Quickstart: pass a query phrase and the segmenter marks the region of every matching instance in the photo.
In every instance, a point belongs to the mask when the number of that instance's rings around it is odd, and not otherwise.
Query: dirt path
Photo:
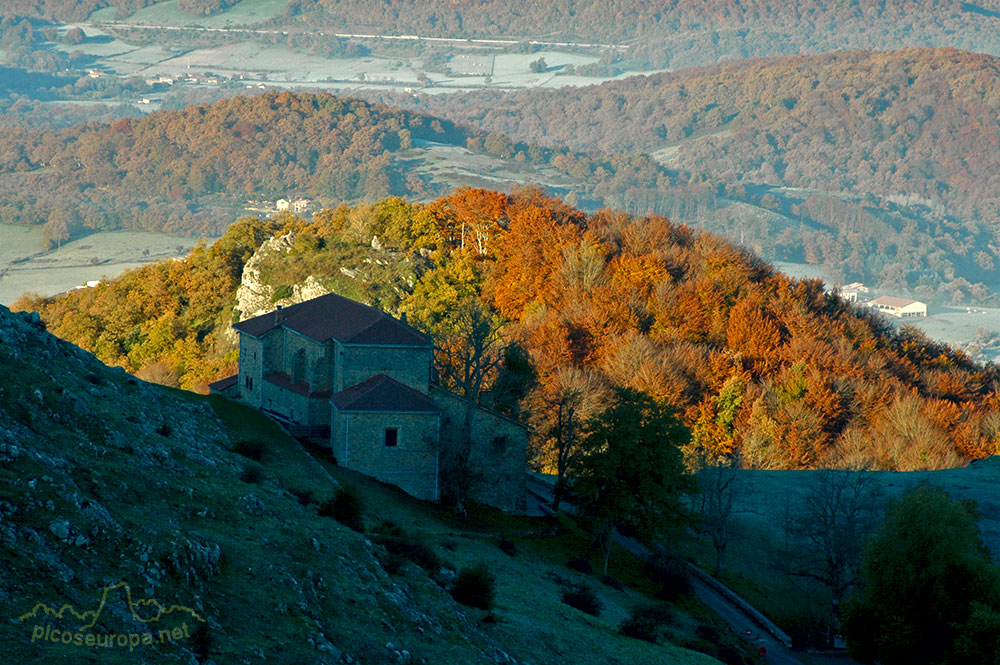
[[[691,578],[695,596],[711,609],[740,635],[745,635],[755,649],[763,647],[767,656],[760,662],[775,665],[804,665],[789,647],[791,641],[772,624],[777,635],[768,632],[768,627],[761,624],[767,621],[758,611],[750,609],[758,616],[754,616],[740,605],[751,606],[729,590],[729,595],[738,599],[737,603],[713,585],[723,586],[717,582],[711,584],[700,577],[709,578],[707,574],[700,572]],[[554,485],[553,480],[530,472],[526,479],[528,494],[528,513],[536,515],[551,514]],[[616,534],[616,542],[625,549],[639,558],[648,558],[651,549],[637,541]],[[565,501],[561,508],[572,514],[574,507]]]

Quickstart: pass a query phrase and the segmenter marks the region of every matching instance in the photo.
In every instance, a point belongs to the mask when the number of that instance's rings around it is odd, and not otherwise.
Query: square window
[[[394,447],[398,445],[398,428],[385,428],[384,433],[384,443],[386,447]]]

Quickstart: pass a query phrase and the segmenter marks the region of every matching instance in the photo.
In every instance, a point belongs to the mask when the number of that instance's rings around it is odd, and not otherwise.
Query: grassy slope
[[[726,568],[722,580],[789,632],[816,629],[817,623],[829,610],[829,594],[817,583],[803,578],[791,579],[778,571],[770,548],[783,542],[786,511],[796,512],[816,479],[817,471],[738,471],[741,488],[737,495],[732,538],[726,556]],[[1000,554],[1000,494],[996,489],[1000,483],[1000,458],[993,457],[971,463],[968,467],[935,471],[911,472],[870,472],[881,491],[880,504],[883,508],[907,490],[921,483],[928,483],[940,487],[957,499],[973,500],[978,506],[980,535],[995,557]],[[684,553],[710,572],[714,565],[714,550],[706,540],[689,543]]]
[[[9,662],[189,662],[191,642],[96,653],[85,648],[30,642],[33,623],[14,620],[38,602],[92,610],[105,586],[127,581],[136,597],[154,597],[161,603],[189,606],[208,620],[215,663],[241,662],[252,652],[279,663],[337,661],[341,651],[365,663],[393,661],[401,649],[429,663],[497,662],[501,651],[522,662],[713,663],[713,658],[671,646],[659,647],[616,635],[617,626],[631,605],[647,601],[635,591],[598,590],[609,610],[599,620],[560,604],[557,579],[579,576],[560,565],[577,541],[549,538],[536,547],[525,534],[542,526],[492,513],[470,523],[458,522],[447,513],[365,479],[351,476],[369,505],[368,523],[388,518],[429,543],[450,568],[486,560],[499,576],[498,624],[482,624],[484,612],[459,606],[430,575],[408,564],[395,576],[383,569],[381,549],[370,540],[317,513],[316,503],[303,504],[296,496],[311,490],[319,500],[332,496],[336,484],[311,457],[255,411],[221,399],[163,390],[96,363],[92,356],[24,324],[26,318],[0,309],[0,359],[6,371],[0,378],[0,514],[0,597],[8,609],[0,628]],[[233,442],[247,437],[265,444],[260,482],[240,480],[251,461],[230,451]],[[113,601],[97,627],[104,633],[139,629]],[[522,533],[523,553],[511,559],[496,547],[502,530]],[[350,475],[331,467],[337,481]]]

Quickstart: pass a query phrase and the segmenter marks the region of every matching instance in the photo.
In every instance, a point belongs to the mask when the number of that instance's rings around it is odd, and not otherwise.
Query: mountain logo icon
[[[77,629],[81,631],[89,630],[97,624],[105,608],[114,600],[116,593],[123,590],[126,607],[134,620],[143,624],[154,623],[170,615],[186,615],[199,622],[205,623],[205,619],[191,608],[179,605],[165,606],[153,598],[145,598],[133,599],[131,588],[126,582],[120,582],[107,586],[103,589],[97,609],[79,612],[70,604],[64,604],[57,609],[44,603],[36,603],[31,611],[19,617],[21,622],[40,618],[63,619],[71,617],[84,623]]]

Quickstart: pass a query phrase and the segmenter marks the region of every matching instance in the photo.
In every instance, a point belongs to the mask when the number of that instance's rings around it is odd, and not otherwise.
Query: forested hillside
[[[422,107],[463,123],[549,145],[614,152],[642,151],[652,153],[694,183],[712,183],[711,192],[732,200],[750,203],[790,219],[788,227],[748,225],[748,245],[758,245],[767,256],[822,264],[848,281],[859,279],[924,297],[963,300],[974,282],[1000,283],[1000,244],[991,224],[1000,210],[1000,59],[949,49],[911,49],[888,53],[856,52],[747,61],[682,72],[630,78],[587,88],[475,94],[422,99]],[[679,219],[717,217],[722,204],[702,205]],[[628,203],[640,209],[643,198],[635,193]],[[748,223],[728,216],[729,227]],[[647,198],[651,206],[657,199],[651,190]],[[686,196],[697,203],[690,186]]]
[[[485,303],[505,322],[505,335],[528,353],[537,381],[518,407],[535,428],[535,461],[540,467],[552,468],[556,442],[565,438],[556,415],[560,406],[574,409],[579,422],[602,407],[614,386],[630,386],[677,406],[695,434],[689,455],[741,454],[748,467],[809,468],[827,464],[892,469],[940,468],[996,453],[1000,434],[1000,400],[995,369],[985,368],[908,328],[897,331],[885,320],[824,293],[819,281],[793,281],[721,238],[655,217],[635,218],[609,211],[587,215],[532,189],[509,194],[467,189],[424,205],[389,199],[372,206],[325,211],[311,223],[289,217],[268,222],[244,219],[211,249],[198,250],[185,262],[145,267],[111,283],[49,299],[23,299],[15,307],[39,311],[51,331],[98,354],[101,359],[160,380],[192,386],[232,367],[233,347],[224,334],[233,318],[240,262],[271,232],[292,233],[288,251],[270,254],[258,268],[276,303],[311,276],[325,288],[407,314],[447,346],[453,314],[469,297]]]
[[[458,2],[399,0],[378,3],[371,0],[289,0],[284,16],[275,22],[293,26],[288,17],[297,17],[300,25],[350,26],[351,30],[444,36],[518,36],[545,40],[598,41],[628,47],[606,55],[598,69],[613,71],[615,67],[680,68],[713,63],[721,59],[800,53],[818,53],[849,48],[891,49],[918,45],[933,46],[944,45],[1000,54],[1000,4],[993,0],[969,3],[958,0],[896,0],[847,3],[830,0],[777,3],[764,0],[722,0],[702,1],[628,0],[624,2],[599,2],[572,0],[556,3],[492,0]]]
[[[995,0],[964,2],[960,0],[895,0],[846,3],[829,0],[775,3],[764,0],[724,0],[667,2],[663,0],[628,0],[624,2],[569,0],[557,3],[487,0],[455,2],[440,0],[289,0],[276,8],[268,25],[303,32],[331,26],[345,31],[453,37],[498,37],[600,43],[616,45],[590,70],[605,73],[634,68],[680,68],[710,64],[720,60],[799,53],[819,53],[845,49],[894,49],[910,46],[950,46],[1000,55],[1000,4]],[[26,16],[67,22],[82,20],[97,8],[116,7],[123,16],[158,0],[11,0],[0,7],[0,17]],[[178,7],[192,16],[224,12],[234,0],[178,0]]]
[[[0,131],[0,213],[6,223],[45,224],[48,239],[61,242],[81,230],[135,228],[193,235],[219,233],[254,199],[272,200],[290,195],[304,196],[330,206],[344,200],[375,199],[392,194],[426,196],[445,192],[453,186],[415,168],[421,161],[420,141],[439,142],[509,161],[519,169],[550,165],[555,173],[568,173],[576,181],[581,196],[601,198],[632,183],[655,183],[667,175],[650,160],[571,155],[567,149],[543,150],[496,135],[456,127],[447,121],[359,101],[320,95],[271,92],[254,98],[236,97],[211,104],[158,113],[139,119],[123,118],[108,124],[90,124],[49,132]]]

